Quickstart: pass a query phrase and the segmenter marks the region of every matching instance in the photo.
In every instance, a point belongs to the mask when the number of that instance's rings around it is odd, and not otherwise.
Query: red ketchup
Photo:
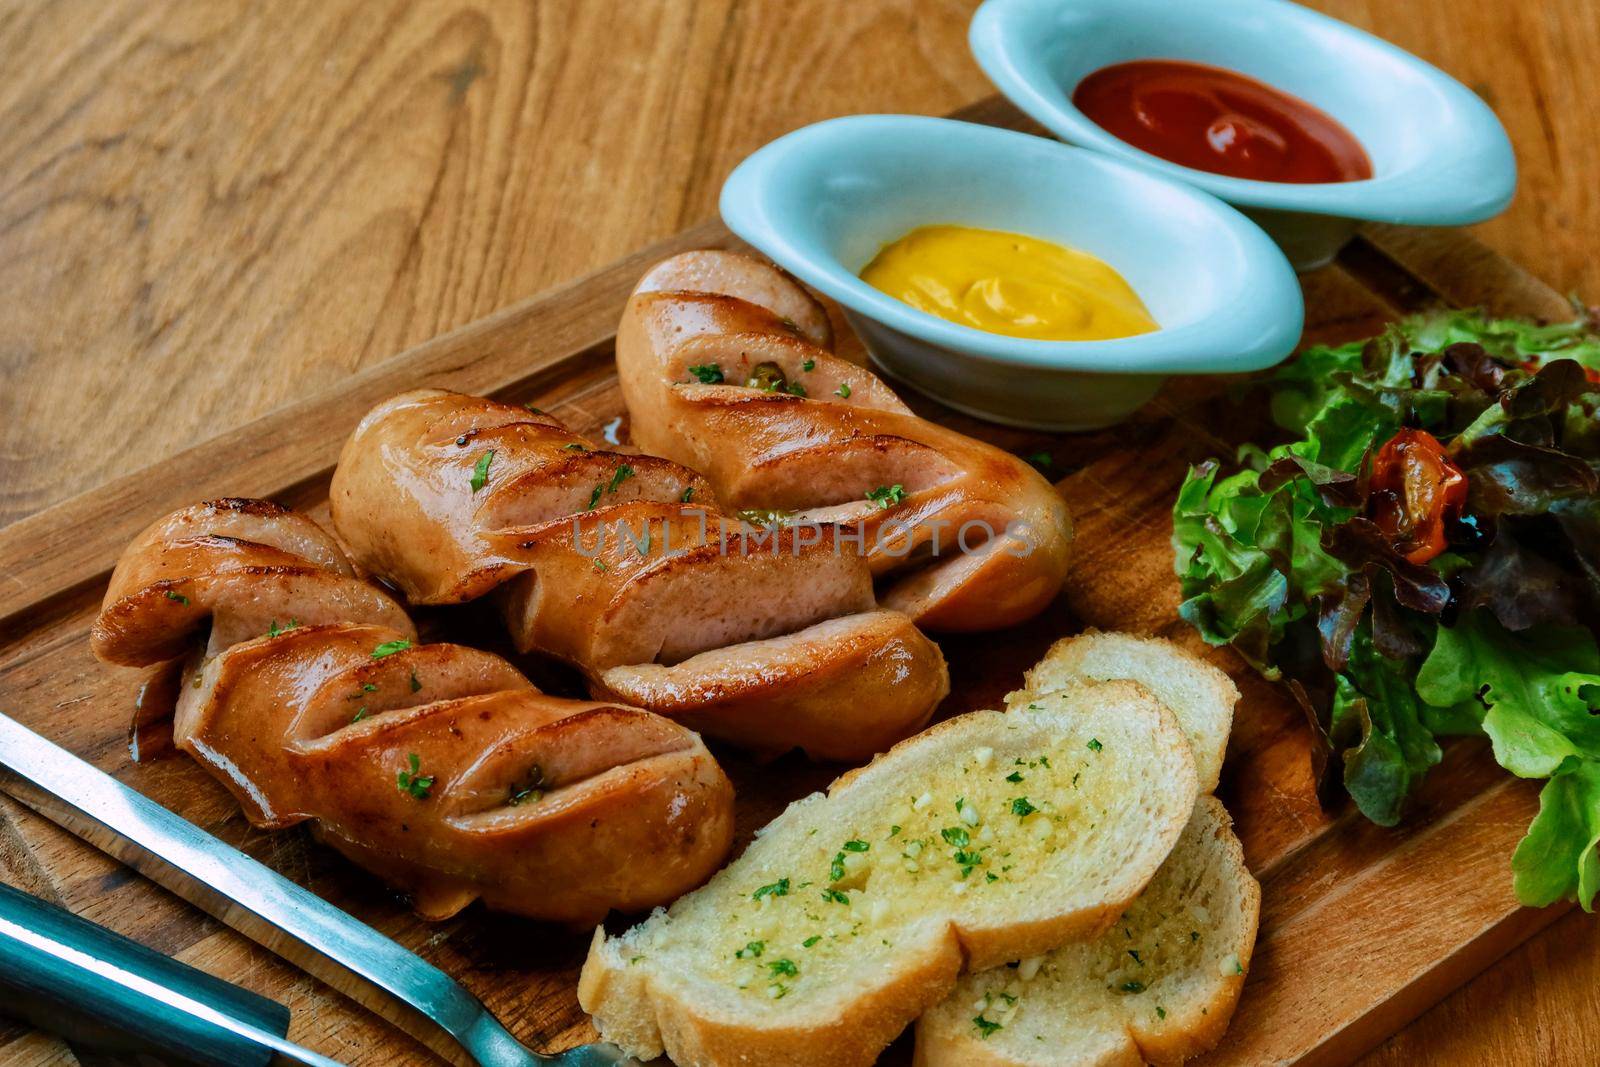
[[[1201,170],[1244,179],[1296,183],[1340,182],[1371,178],[1373,168],[1360,142],[1338,121],[1305,101],[1233,71],[1202,64],[1169,60],[1140,60],[1108,66],[1089,75],[1074,89],[1073,103],[1094,122],[1129,144],[1169,161]]]

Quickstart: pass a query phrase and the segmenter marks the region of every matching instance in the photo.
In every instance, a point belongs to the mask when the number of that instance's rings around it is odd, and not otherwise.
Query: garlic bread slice
[[[1202,796],[1176,848],[1151,883],[1121,919],[1092,942],[1067,945],[1044,956],[962,977],[953,995],[918,1021],[915,1065],[923,1067],[1135,1067],[1147,1062],[1167,1067],[1212,1048],[1226,1030],[1244,982],[1256,936],[1261,890],[1246,868],[1228,815],[1218,800]]]
[[[1085,680],[1129,679],[1140,683],[1173,712],[1192,745],[1201,791],[1209,794],[1217,787],[1239,692],[1226,673],[1170,641],[1163,639],[1092,630],[1056,642],[1038,664],[1026,672],[1023,689],[1006,695],[1008,709],[1024,706],[1042,695]]]
[[[960,973],[1042,953],[1066,941],[1091,939],[1121,914],[1159,868],[1190,818],[1197,786],[1190,748],[1172,713],[1136,684],[1113,682],[1076,684],[1007,713],[981,711],[943,722],[836,781],[829,791],[797,801],[760,833],[741,857],[700,888],[616,938],[597,931],[580,980],[579,997],[603,1036],[644,1061],[665,1053],[679,1066],[869,1064],[908,1023],[949,995]]]

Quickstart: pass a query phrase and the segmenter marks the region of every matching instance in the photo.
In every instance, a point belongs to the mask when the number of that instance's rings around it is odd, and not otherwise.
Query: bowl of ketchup
[[[986,0],[973,19],[970,38],[976,59],[997,87],[1024,112],[1065,141],[1126,159],[1204,189],[1239,208],[1269,232],[1299,270],[1328,262],[1363,221],[1415,225],[1460,225],[1481,221],[1503,211],[1515,190],[1516,166],[1505,130],[1490,108],[1465,86],[1410,54],[1361,30],[1284,0],[1209,0],[1205,4],[1151,0]]]

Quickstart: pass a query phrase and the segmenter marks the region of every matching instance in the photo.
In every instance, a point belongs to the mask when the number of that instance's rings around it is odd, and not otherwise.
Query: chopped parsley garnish
[[[479,491],[488,483],[488,470],[496,452],[491,449],[479,457],[474,467],[470,483],[473,494]]]
[[[998,875],[992,872],[986,872],[985,876],[986,882],[991,883],[995,882],[999,880]]]
[[[695,489],[694,485],[690,485],[685,488],[680,496],[680,502],[688,503],[692,500]]]
[[[846,894],[836,889],[829,888],[822,891],[821,898],[825,901],[849,905],[849,899]]]
[[[362,692],[375,692],[378,688],[375,683],[368,682],[362,684],[361,688]]]
[[[783,370],[776,362],[766,361],[754,366],[745,383],[746,387],[759,389],[766,392],[770,392],[784,388],[786,380]]]
[[[410,675],[410,688],[412,693],[416,693],[422,688],[422,684],[419,679],[414,669]]]
[[[1156,1012],[1158,1019],[1165,1019],[1167,1013],[1162,1006],[1156,1006]]]
[[[380,659],[408,649],[412,647],[410,640],[404,638],[382,643],[375,647],[370,656],[374,659]]]
[[[784,391],[792,395],[804,398],[807,394],[805,389],[799,382],[789,381],[783,387]]]
[[[964,847],[970,843],[970,837],[968,831],[962,827],[946,827],[940,831],[942,838],[947,844],[957,847]]]
[[[836,394],[842,398],[850,398],[852,390],[849,381],[843,381],[836,391]]]
[[[1096,738],[1091,738],[1086,747],[1091,751],[1096,752],[1102,751],[1103,747],[1102,743]]]
[[[688,368],[689,372],[703,384],[713,384],[725,382],[724,373],[719,364],[711,364],[693,365]]]
[[[735,958],[742,959],[751,959],[759,957],[763,954],[765,946],[764,941],[750,941],[746,946],[735,953]]]
[[[862,853],[869,850],[870,846],[867,842],[859,840],[851,840],[844,843],[843,850],[834,857],[830,869],[831,881],[841,880],[846,874],[845,861],[846,853]]]
[[[545,414],[545,412],[540,408],[530,403],[522,405],[530,412],[536,414]]]
[[[1048,452],[1041,451],[1032,454],[1026,457],[1028,462],[1038,467],[1047,469],[1053,466],[1053,458]]]
[[[435,780],[434,776],[425,776],[420,773],[420,757],[415,753],[410,753],[408,757],[409,770],[402,770],[397,773],[397,788],[402,792],[409,793],[414,799],[427,800]]]
[[[752,895],[752,899],[758,901],[765,897],[779,897],[788,895],[790,888],[790,879],[786,877],[776,882],[758,888]]]
[[[812,935],[804,940],[802,943],[803,947],[809,948],[812,947],[821,940],[821,935]]]
[[[291,618],[286,626],[280,627],[276,619],[271,620],[267,637],[274,637],[299,627],[300,624],[297,618]]]
[[[597,484],[593,489],[586,510],[593,510],[598,504],[603,493],[615,494],[622,483],[634,475],[635,471],[630,465],[622,464],[616,470],[608,483]]]
[[[358,723],[367,717],[368,711],[367,706],[363,705],[355,713],[351,720],[352,724]]]
[[[814,370],[815,366],[815,359],[806,359],[802,364],[802,370],[806,372],[810,372]]]
[[[953,859],[961,868],[961,876],[964,880],[976,866],[981,866],[984,862],[981,855],[978,851],[959,850],[954,853]]]
[[[517,806],[524,802],[535,802],[542,798],[543,793],[541,787],[546,783],[541,769],[537,764],[530,768],[528,779],[526,783],[513,783],[510,788],[507,803],[512,806]]]
[[[1005,780],[1012,783],[1018,783],[1023,781],[1023,776],[1020,772],[1014,771],[1007,776]]]
[[[177,593],[168,589],[165,593],[166,598],[179,603],[184,606],[188,606],[190,602],[187,596]]]
[[[890,486],[879,486],[867,492],[866,499],[877,504],[881,508],[886,509],[903,501],[907,495],[902,485],[898,483]]]
[[[972,1021],[982,1038],[986,1040],[990,1036],[1003,1028],[1003,1024],[989,1020],[981,1014],[974,1017]]]
[[[588,450],[584,444],[576,442],[572,442],[562,446],[562,449],[579,452]]]
[[[607,565],[597,557],[593,561],[593,568],[597,571],[604,573],[608,570]]]
[[[735,516],[743,522],[765,528],[775,528],[785,525],[787,521],[793,517],[795,512],[776,509],[742,509],[734,512]]]
[[[1131,980],[1121,983],[1120,990],[1124,992],[1137,994],[1146,991],[1146,984],[1137,980]]]
[[[902,827],[896,823],[895,825],[891,825],[889,837],[896,836],[902,832]]]
[[[1038,810],[1026,797],[1017,797],[1012,800],[1010,807],[1012,813],[1024,819]]]
[[[774,977],[782,976],[787,977],[795,977],[799,973],[797,965],[791,960],[787,958],[783,958],[767,963],[767,967]]]

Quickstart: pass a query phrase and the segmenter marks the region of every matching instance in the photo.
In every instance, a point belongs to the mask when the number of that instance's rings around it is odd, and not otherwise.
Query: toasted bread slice
[[[1217,787],[1239,692],[1227,674],[1168,640],[1090,630],[1078,636],[1057,641],[1040,662],[1026,673],[1023,689],[1007,695],[1007,708],[1023,707],[1039,696],[1084,680],[1130,679],[1144,686],[1173,712],[1192,746],[1201,792],[1210,793]]]
[[[1189,820],[1197,785],[1191,753],[1174,716],[1136,684],[1114,682],[1077,684],[1010,713],[976,712],[941,723],[837,781],[829,791],[797,801],[762,831],[742,856],[705,886],[616,938],[597,931],[580,980],[579,997],[604,1037],[645,1061],[666,1052],[679,1066],[868,1064],[909,1022],[948,995],[962,971],[1041,953],[1068,940],[1093,938],[1121,914],[1154,874]]]
[[[1227,812],[1214,797],[1201,797],[1182,838],[1153,881],[1118,922],[1093,942],[1068,945],[1042,957],[962,977],[953,995],[919,1020],[915,1061],[918,1067],[1133,1067],[1148,1062],[1167,1067],[1212,1048],[1226,1030],[1244,982],[1256,935],[1261,890],[1246,868]]]

